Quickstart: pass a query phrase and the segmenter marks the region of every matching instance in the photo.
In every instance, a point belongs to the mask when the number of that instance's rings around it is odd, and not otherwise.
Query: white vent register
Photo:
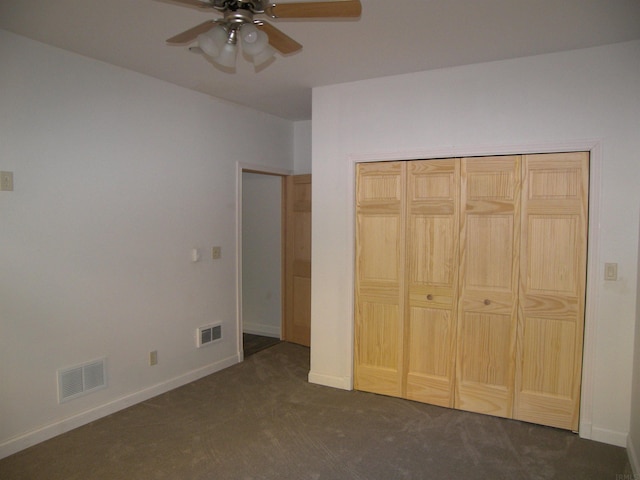
[[[58,370],[58,388],[59,404],[78,397],[106,387],[106,360],[104,358],[76,366]]]
[[[215,325],[204,326],[198,328],[196,334],[196,345],[198,349],[202,347],[213,343],[217,341],[221,340],[222,336],[220,323]]]

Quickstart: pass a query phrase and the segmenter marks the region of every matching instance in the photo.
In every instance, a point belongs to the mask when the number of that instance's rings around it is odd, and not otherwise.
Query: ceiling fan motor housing
[[[235,12],[241,10],[249,11],[255,14],[261,14],[265,12],[265,3],[261,0],[212,0],[211,4],[215,9],[226,12],[231,11]]]
[[[238,32],[243,25],[249,24],[253,25],[253,19],[254,11],[243,9],[236,10],[227,10],[224,14],[224,21],[219,23],[228,31],[228,38],[227,43],[236,44]]]

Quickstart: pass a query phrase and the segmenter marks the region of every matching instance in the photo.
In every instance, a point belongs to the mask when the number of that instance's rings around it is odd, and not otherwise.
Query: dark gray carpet
[[[244,359],[267,348],[269,348],[281,342],[281,340],[277,338],[245,333],[243,333],[243,347]]]
[[[572,433],[524,423],[457,411],[360,392],[348,392],[310,384],[306,380],[309,367],[309,349],[295,345],[281,343],[250,357],[242,363],[43,443],[0,461],[1,480],[26,479],[138,479],[241,480],[274,479],[353,479],[369,480],[416,479],[615,479],[631,473],[625,449],[581,439]]]

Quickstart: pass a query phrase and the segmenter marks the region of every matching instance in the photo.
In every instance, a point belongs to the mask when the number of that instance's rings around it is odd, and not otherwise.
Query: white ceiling
[[[239,57],[237,72],[233,74],[223,72],[200,55],[189,52],[187,48],[165,45],[166,39],[208,19],[218,17],[217,11],[203,12],[161,0],[0,0],[0,28],[58,47],[292,120],[311,119],[311,87],[405,73],[548,53],[640,39],[640,0],[363,0],[363,17],[354,21],[308,21],[272,20],[273,24],[305,46],[300,52],[286,57],[278,55],[276,61],[261,71],[255,72],[252,64]]]

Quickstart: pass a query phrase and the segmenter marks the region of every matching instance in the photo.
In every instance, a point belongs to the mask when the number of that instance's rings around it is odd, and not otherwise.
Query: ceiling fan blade
[[[270,45],[283,54],[288,54],[296,52],[302,49],[302,45],[275,27],[270,24],[262,21],[260,24],[256,24],[257,28],[265,32],[268,36]]]
[[[186,45],[193,42],[199,35],[208,31],[215,26],[217,22],[214,20],[209,20],[170,38],[165,41],[171,45]]]
[[[207,2],[203,2],[199,0],[170,0],[171,3],[177,3],[186,6],[193,7],[204,10],[212,8],[212,4]]]
[[[339,0],[335,1],[315,2],[305,2],[274,4],[269,5],[265,8],[265,12],[273,18],[352,18],[360,16],[362,9],[360,0]]]

